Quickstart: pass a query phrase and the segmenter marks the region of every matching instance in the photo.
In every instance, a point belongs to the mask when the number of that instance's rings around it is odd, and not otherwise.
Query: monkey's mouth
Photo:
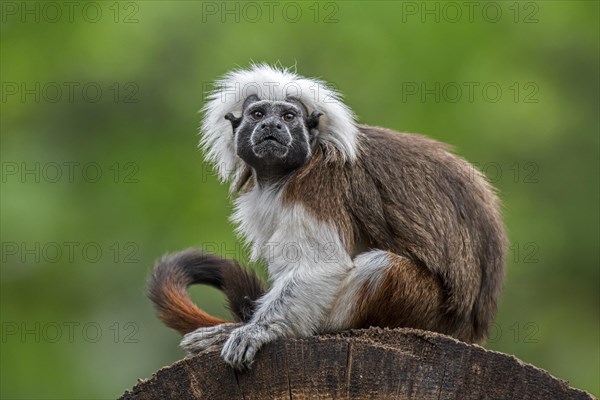
[[[287,142],[286,138],[285,138],[280,135],[269,133],[262,135],[255,141],[254,146],[256,146],[260,145],[264,143],[268,143],[281,145],[287,147]]]
[[[286,155],[288,150],[288,144],[286,140],[278,135],[269,134],[265,134],[255,141],[252,146],[252,150],[257,157],[263,158],[269,156],[282,157]]]

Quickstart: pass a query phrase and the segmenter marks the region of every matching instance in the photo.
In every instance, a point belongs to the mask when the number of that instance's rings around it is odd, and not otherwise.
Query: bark
[[[125,400],[142,399],[309,399],[454,399],[459,400],[526,399],[595,399],[590,394],[570,387],[567,383],[534,366],[524,363],[515,357],[487,350],[477,345],[470,345],[441,334],[412,329],[372,329],[349,331],[334,335],[316,336],[303,339],[284,339],[266,346],[259,353],[252,369],[244,372],[234,371],[223,362],[218,351],[205,352],[179,361],[158,371],[148,380],[142,381],[120,398]]]

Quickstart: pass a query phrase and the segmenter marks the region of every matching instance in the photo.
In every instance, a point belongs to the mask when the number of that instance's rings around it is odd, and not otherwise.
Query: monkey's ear
[[[313,111],[309,117],[307,117],[306,122],[307,129],[310,131],[311,130],[317,128],[319,121],[320,116],[325,115],[321,112],[317,111]]]
[[[253,94],[249,96],[244,100],[244,102],[242,108],[244,110],[251,104],[260,100],[258,96],[254,94]]]
[[[229,120],[232,126],[234,133],[237,128],[241,124],[243,117],[238,117],[240,118],[235,117],[232,113],[227,113],[224,118],[227,120]]]
[[[258,96],[254,94],[252,94],[245,99],[243,104],[242,107],[242,115],[238,118],[234,116],[231,112],[227,114],[226,114],[224,118],[230,121],[234,132],[240,125],[243,119],[243,112],[250,104],[260,100]]]

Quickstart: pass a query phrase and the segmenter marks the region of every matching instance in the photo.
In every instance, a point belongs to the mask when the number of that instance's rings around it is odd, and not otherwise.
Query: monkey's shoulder
[[[365,171],[376,180],[380,176],[386,177],[387,182],[395,182],[401,186],[408,185],[408,191],[412,192],[411,186],[416,185],[424,190],[446,190],[445,186],[462,187],[479,187],[482,191],[487,191],[487,183],[481,173],[470,163],[453,152],[452,146],[446,143],[440,142],[420,134],[398,132],[385,128],[358,125],[360,134],[358,138],[359,148],[358,165],[353,169]]]
[[[290,198],[339,197],[348,195],[352,192],[364,193],[374,189],[378,191],[387,186],[393,185],[397,191],[410,193],[414,184],[424,189],[436,190],[433,186],[438,186],[447,183],[466,185],[474,183],[481,179],[476,171],[468,162],[454,154],[451,146],[419,134],[397,132],[386,128],[358,125],[359,133],[357,140],[357,160],[347,160],[340,154],[338,149],[325,143],[317,147],[310,160],[293,174],[286,185],[286,196]],[[402,190],[407,185],[406,191]]]
[[[367,157],[376,155],[385,158],[396,158],[412,160],[416,156],[430,162],[438,158],[445,158],[452,155],[452,146],[446,143],[440,142],[423,135],[415,133],[399,132],[387,128],[363,125],[357,125],[360,133],[358,139],[359,153]]]

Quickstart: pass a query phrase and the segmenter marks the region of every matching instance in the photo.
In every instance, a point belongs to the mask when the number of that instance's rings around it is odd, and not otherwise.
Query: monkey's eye
[[[294,120],[296,114],[289,112],[283,115],[284,122],[290,122]]]
[[[264,116],[263,112],[259,111],[255,111],[252,113],[252,117],[256,120],[261,120]]]

